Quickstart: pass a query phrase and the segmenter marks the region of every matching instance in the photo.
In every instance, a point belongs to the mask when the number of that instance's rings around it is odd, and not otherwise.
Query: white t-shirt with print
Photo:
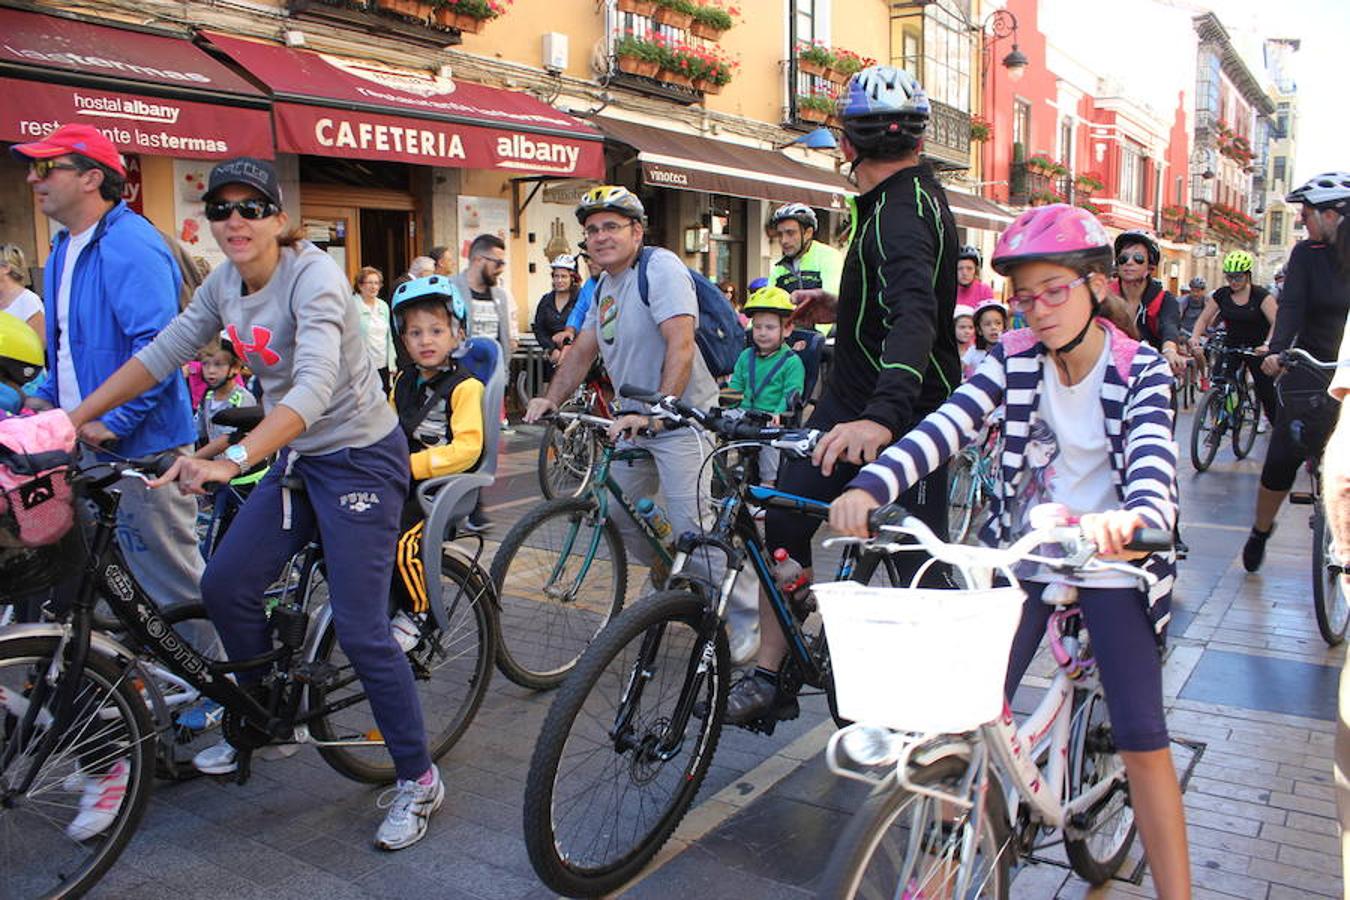
[[[94,232],[94,225],[78,235],[72,234],[68,239],[58,288],[57,305],[58,328],[57,367],[59,402],[62,409],[71,411],[83,400],[75,370],[69,340],[69,312],[72,280],[76,262],[81,252],[89,244]]]
[[[1111,446],[1105,431],[1101,394],[1111,354],[1109,339],[1091,371],[1075,385],[1063,385],[1059,370],[1049,358],[1045,360],[1038,411],[1032,425],[1024,460],[1026,469],[1019,492],[1018,518],[1021,532],[1029,527],[1026,517],[1035,505],[1048,502],[1062,504],[1074,515],[1104,512],[1120,508],[1113,481],[1110,459]],[[1106,572],[1073,579],[1078,584],[1095,587],[1134,587],[1138,581],[1127,575]],[[1033,581],[1057,581],[1059,576],[1047,572],[1024,576]]]

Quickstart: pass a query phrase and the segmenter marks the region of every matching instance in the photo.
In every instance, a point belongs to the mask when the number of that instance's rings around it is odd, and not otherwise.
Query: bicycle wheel
[[[1341,579],[1341,569],[1333,545],[1333,536],[1326,520],[1325,511],[1320,501],[1315,506],[1312,523],[1313,535],[1313,583],[1314,605],[1319,630],[1328,646],[1336,646],[1343,642],[1350,618],[1350,608]]]
[[[599,455],[598,439],[592,431],[577,421],[564,422],[554,418],[546,427],[539,447],[537,467],[538,480],[544,497],[548,499],[580,496],[589,486],[592,468]]]
[[[491,576],[499,597],[499,638],[496,664],[506,677],[517,684],[537,691],[557,687],[595,636],[623,606],[627,587],[627,557],[617,525],[612,520],[598,521],[596,501],[589,497],[549,501],[522,517],[506,534],[492,561]]]
[[[1095,803],[1072,822],[1065,834],[1065,851],[1072,868],[1081,877],[1096,886],[1105,883],[1122,865],[1134,840],[1136,825],[1127,782],[1120,780]],[[1104,696],[1099,687],[1079,693],[1084,696],[1075,711],[1069,751],[1069,784],[1068,799],[1072,801],[1092,788],[1121,765],[1115,746]]]
[[[1251,383],[1247,381],[1238,387],[1239,402],[1233,416],[1231,443],[1234,454],[1239,459],[1245,459],[1251,452],[1256,440],[1262,414]]]
[[[948,504],[949,540],[955,543],[963,542],[969,530],[975,511],[976,478],[970,458],[961,452],[952,462],[949,475]]]
[[[69,723],[57,737],[52,752],[39,766],[34,756],[50,735],[57,693],[66,687],[66,672],[54,688],[43,677],[62,644],[57,638],[35,637],[0,642],[0,871],[4,872],[2,893],[8,897],[77,897],[92,887],[113,864],[135,832],[147,804],[154,775],[154,729],[144,702],[135,686],[136,668],[90,652],[74,692]],[[100,798],[116,800],[116,791],[104,783],[109,777],[126,783],[112,818],[98,834],[87,834],[92,822],[80,813]],[[24,790],[18,789],[32,775],[34,779]]]
[[[429,755],[434,762],[446,753],[456,742],[473,719],[487,691],[495,653],[495,626],[488,608],[491,601],[491,586],[482,570],[451,554],[442,556],[442,594],[450,618],[449,627],[441,632],[428,620],[421,621],[422,634],[419,643],[407,653],[422,714]],[[341,705],[363,689],[339,644],[332,621],[319,639],[315,660],[333,665],[338,672],[336,680],[309,688],[308,709],[320,709],[325,703]],[[371,783],[391,783],[396,777],[393,763],[384,747],[322,746],[318,750],[328,764],[338,772],[354,780]],[[327,741],[374,736],[379,740],[379,730],[368,702],[364,700],[315,719],[310,724],[312,734],[319,740]]]
[[[915,897],[1007,898],[1009,889],[1011,856],[1008,819],[1003,797],[996,780],[990,780],[979,815],[957,814],[953,804],[905,790],[893,779],[877,787],[852,817],[832,850],[817,897],[841,900],[846,898]],[[955,787],[968,770],[965,760],[948,756],[911,773],[910,780],[918,786]]]
[[[1211,388],[1201,399],[1193,422],[1190,445],[1192,465],[1197,472],[1204,472],[1214,460],[1223,435],[1224,426],[1223,415],[1224,391],[1222,385]]]
[[[587,650],[551,705],[532,757],[525,790],[524,827],[527,850],[536,873],[550,889],[569,896],[595,896],[617,890],[637,875],[667,840],[694,800],[716,750],[725,709],[730,665],[726,633],[720,626],[711,638],[703,633],[707,610],[701,597],[686,591],[660,591],[620,614]],[[702,719],[690,713],[682,734],[671,732],[679,708],[688,710],[698,702],[708,711]]]

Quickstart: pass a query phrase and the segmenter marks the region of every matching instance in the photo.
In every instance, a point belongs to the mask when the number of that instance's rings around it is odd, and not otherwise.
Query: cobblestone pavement
[[[1182,566],[1165,686],[1173,737],[1205,744],[1185,794],[1197,897],[1285,898],[1341,894],[1331,772],[1336,686],[1343,650],[1327,651],[1318,635],[1310,606],[1307,507],[1286,509],[1262,573],[1246,576],[1238,558],[1248,523],[1263,444],[1252,461],[1234,462],[1225,448],[1209,473],[1183,475],[1183,526],[1193,554]],[[496,674],[482,709],[460,743],[440,763],[448,798],[421,845],[393,855],[371,848],[380,791],[337,776],[311,749],[278,762],[258,762],[247,785],[209,778],[158,786],[139,835],[93,895],[104,897],[287,897],[528,898],[552,896],[533,876],[522,842],[521,797],[529,756],[551,697],[521,689]],[[625,894],[636,897],[688,896],[757,898],[809,896],[833,840],[861,795],[859,787],[835,782],[819,756],[832,727],[820,697],[804,701],[802,716],[767,738],[727,728],[695,808],[653,868]],[[502,476],[487,498],[497,540],[513,520],[540,502],[534,474],[538,431],[523,426],[507,437]],[[1152,896],[1150,880],[1092,891],[1063,868],[1048,862],[1023,867],[1013,883],[1014,897]],[[1025,681],[1016,705],[1024,708],[1048,682],[1048,667],[1036,665]],[[1178,764],[1188,765],[1194,749],[1178,747]]]

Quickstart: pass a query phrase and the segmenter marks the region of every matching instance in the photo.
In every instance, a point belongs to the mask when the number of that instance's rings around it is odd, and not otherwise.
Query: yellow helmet
[[[742,308],[742,312],[749,315],[755,312],[771,311],[787,316],[795,312],[796,308],[788,292],[776,286],[767,286],[754,291],[749,297]]]
[[[1246,273],[1252,273],[1254,258],[1251,253],[1240,250],[1234,250],[1226,255],[1222,264],[1222,269],[1225,274]]]
[[[613,185],[602,185],[591,189],[584,194],[576,208],[577,221],[584,226],[587,218],[597,212],[608,211],[617,213],[639,222],[645,220],[645,210],[639,198],[625,187]]]
[[[0,314],[0,372],[19,384],[26,383],[36,376],[44,364],[44,351],[43,344],[34,330],[23,321],[12,315]]]

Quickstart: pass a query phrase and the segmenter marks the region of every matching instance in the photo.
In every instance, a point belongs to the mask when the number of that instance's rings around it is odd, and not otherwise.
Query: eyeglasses
[[[1038,302],[1048,307],[1057,307],[1064,304],[1067,300],[1071,290],[1087,282],[1087,276],[1082,276],[1065,284],[1059,285],[1053,285],[1037,293],[1025,292],[1014,293],[1011,298],[1011,304],[1018,312],[1029,313]]]
[[[1237,272],[1233,273],[1225,273],[1225,279],[1230,282],[1239,281],[1248,278],[1250,273],[1242,272]]]
[[[1135,253],[1131,254],[1127,253],[1120,255],[1117,259],[1117,265],[1123,265],[1132,262],[1139,264],[1143,264],[1147,261],[1147,257],[1144,253]]]
[[[484,255],[480,255],[480,258],[497,267],[502,267],[506,265],[506,259],[500,259],[490,256]]]
[[[48,159],[32,160],[29,164],[29,172],[39,180],[44,180],[50,175],[52,171],[59,170],[81,171],[80,167],[69,163],[58,162]]]
[[[210,201],[205,204],[204,214],[207,220],[213,222],[222,222],[228,220],[235,211],[244,219],[249,220],[259,220],[278,214],[281,210],[275,203],[261,199],[247,199],[238,201]]]
[[[594,238],[601,235],[608,236],[616,235],[620,230],[627,227],[631,227],[634,223],[631,221],[621,223],[612,221],[608,221],[598,226],[588,226],[583,230],[588,238]]]

